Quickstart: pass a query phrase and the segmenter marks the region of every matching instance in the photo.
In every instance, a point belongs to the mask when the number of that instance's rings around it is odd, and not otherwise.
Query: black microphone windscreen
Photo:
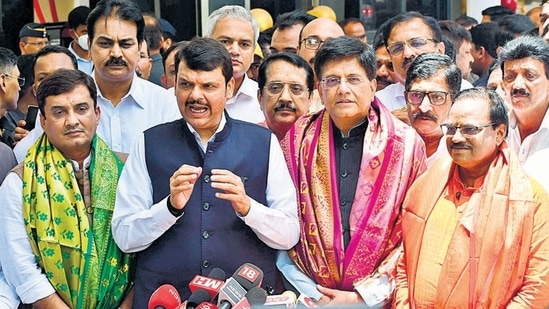
[[[204,302],[208,302],[212,299],[211,298],[209,294],[206,290],[200,289],[199,289],[194,292],[191,295],[188,299],[187,304],[187,308],[193,308],[197,307],[200,303]]]
[[[260,286],[263,279],[263,273],[261,269],[255,265],[250,263],[245,263],[234,272],[233,277],[242,287],[248,291],[255,287]]]
[[[213,268],[208,275],[209,278],[212,278],[222,280],[224,280],[223,281],[227,279],[225,271],[219,268]]]
[[[250,304],[250,305],[255,306],[262,306],[265,304],[267,296],[267,292],[263,289],[259,287],[254,287],[248,291],[245,295],[245,296]]]

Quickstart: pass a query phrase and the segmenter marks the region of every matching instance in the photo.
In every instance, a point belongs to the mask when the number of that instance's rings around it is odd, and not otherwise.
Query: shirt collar
[[[201,139],[199,135],[195,129],[187,122],[185,122],[190,131],[201,148],[204,152],[207,150],[207,143],[208,143],[215,140],[216,135],[224,129],[226,122],[226,120],[225,113],[223,113],[218,126],[215,132],[205,144],[203,144]]]

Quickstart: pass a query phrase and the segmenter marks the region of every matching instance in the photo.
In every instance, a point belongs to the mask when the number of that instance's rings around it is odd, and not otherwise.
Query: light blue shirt
[[[78,69],[79,70],[93,77],[92,73],[93,69],[93,62],[90,60],[85,59],[79,56],[76,52],[72,47],[72,44],[75,44],[72,41],[68,48],[71,53],[76,57]]]

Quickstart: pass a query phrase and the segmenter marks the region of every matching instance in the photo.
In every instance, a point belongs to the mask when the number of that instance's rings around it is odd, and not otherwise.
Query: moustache
[[[84,129],[79,127],[70,127],[66,128],[63,132],[64,136],[65,135],[76,132],[84,132]]]
[[[284,110],[290,110],[294,112],[298,111],[297,110],[297,108],[292,104],[281,103],[274,107],[275,112],[281,111]]]
[[[466,149],[470,147],[465,143],[463,142],[458,142],[460,143],[453,143],[449,146],[453,149]]]
[[[208,107],[208,103],[204,101],[200,100],[189,100],[185,102],[185,106],[194,105],[202,105]]]
[[[528,91],[524,89],[513,89],[511,92],[511,96],[514,97],[529,97],[530,95]]]
[[[124,59],[120,58],[111,58],[104,64],[107,66],[127,66],[127,62]]]
[[[414,120],[421,117],[422,118],[428,118],[436,122],[437,120],[438,122],[438,117],[437,117],[434,115],[429,113],[417,112],[412,115]]]
[[[376,78],[377,83],[392,84],[394,83],[390,78],[382,76],[377,75]]]
[[[416,57],[413,57],[409,58],[404,58],[404,60],[401,66],[402,69],[406,69],[406,67],[412,63],[415,58]]]

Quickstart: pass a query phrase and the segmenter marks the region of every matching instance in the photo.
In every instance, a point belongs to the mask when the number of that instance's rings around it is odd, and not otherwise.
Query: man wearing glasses
[[[319,80],[318,89],[326,108],[318,113],[300,117],[288,132],[282,144],[294,183],[298,189],[298,201],[300,220],[302,228],[299,242],[291,251],[278,253],[277,265],[289,282],[300,292],[323,304],[334,306],[351,303],[366,304],[370,307],[391,301],[392,289],[390,283],[399,253],[400,233],[397,222],[405,192],[414,180],[425,168],[425,152],[423,143],[412,128],[394,119],[389,112],[374,96],[376,88],[376,63],[374,51],[355,38],[344,36],[327,41],[319,50],[315,58],[315,73]],[[379,284],[381,289],[371,289]]]
[[[303,58],[314,70],[314,58],[319,49],[328,39],[343,36],[345,35],[340,26],[334,21],[328,18],[323,17],[313,20],[303,27],[300,36],[297,54]],[[313,98],[310,110],[312,112],[316,112],[324,107],[316,90],[313,94]]]
[[[33,54],[37,52],[44,47],[49,44],[49,36],[44,25],[35,23],[29,23],[24,25],[21,29],[19,33],[19,48],[22,55],[29,54]]]
[[[413,61],[406,74],[405,95],[407,106],[408,117],[412,126],[421,137],[426,145],[427,166],[431,166],[436,159],[442,156],[447,156],[447,150],[445,144],[440,142],[444,134],[440,126],[446,121],[451,105],[452,99],[460,89],[462,79],[460,70],[457,66],[447,55],[435,53],[426,53],[420,55]]]
[[[549,304],[549,264],[547,258],[549,251],[549,198],[539,183],[528,177],[516,155],[507,145],[505,139],[509,125],[507,108],[501,97],[492,90],[484,88],[472,88],[459,93],[455,99],[444,127],[446,131],[446,144],[451,158],[439,160],[414,182],[408,192],[403,206],[402,231],[404,254],[398,266],[394,308],[401,308],[546,308]]]
[[[379,100],[401,120],[408,122],[408,117],[406,111],[406,102],[404,96],[404,86],[406,78],[406,72],[414,59],[420,54],[436,52],[444,54],[445,48],[442,42],[442,32],[437,22],[434,18],[423,15],[417,12],[406,12],[398,15],[389,20],[384,36],[385,43],[393,64],[395,83],[376,93]]]
[[[283,139],[287,132],[297,119],[308,112],[311,102],[314,85],[314,74],[312,69],[305,60],[293,53],[287,52],[270,55],[259,68],[258,81],[259,86],[258,97],[261,108],[265,116],[265,125],[270,128],[280,141]]]

